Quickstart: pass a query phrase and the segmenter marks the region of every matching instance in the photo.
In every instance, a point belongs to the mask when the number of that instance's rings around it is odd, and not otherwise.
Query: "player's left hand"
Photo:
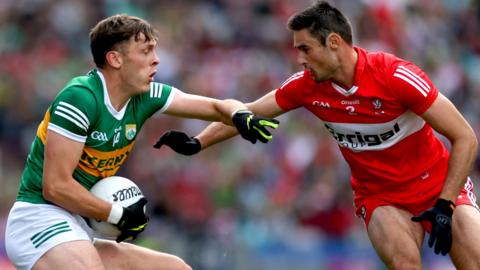
[[[232,115],[232,121],[242,137],[247,140],[254,144],[255,144],[257,140],[261,141],[262,143],[266,143],[272,139],[272,134],[265,128],[268,127],[275,129],[278,127],[279,121],[275,119],[271,118],[267,118],[256,116],[251,112],[247,110],[239,110]]]
[[[121,234],[117,237],[116,242],[119,243],[125,240],[134,240],[145,229],[148,224],[149,218],[146,216],[144,208],[147,202],[146,198],[141,198],[139,201],[127,207],[123,207],[123,212],[121,217],[119,221],[116,225],[121,232]]]
[[[193,137],[188,136],[186,133],[179,131],[171,130],[164,133],[154,145],[153,147],[159,149],[162,145],[166,145],[176,152],[188,156],[196,154],[201,151],[202,147],[199,140]]]
[[[452,216],[455,205],[453,202],[440,198],[436,202],[433,207],[429,209],[417,216],[412,217],[411,220],[415,222],[427,221],[432,224],[432,229],[428,243],[429,247],[434,247],[434,252],[437,254],[441,253],[444,256],[450,252],[452,243],[452,235],[451,230]]]

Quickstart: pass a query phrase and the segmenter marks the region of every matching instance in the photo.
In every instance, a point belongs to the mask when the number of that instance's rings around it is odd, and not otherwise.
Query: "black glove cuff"
[[[191,137],[190,138],[196,142],[196,145],[199,145],[201,149],[201,144],[199,140],[193,136]]]
[[[452,201],[440,198],[438,198],[434,206],[436,208],[440,210],[444,213],[449,215],[450,217],[453,213],[453,209],[454,210],[456,206]]]
[[[188,154],[192,154],[192,155],[197,153],[201,151],[202,147],[202,146],[199,140],[196,138],[192,136],[193,137],[189,137],[196,143],[194,143],[195,147],[193,151],[190,153]]]

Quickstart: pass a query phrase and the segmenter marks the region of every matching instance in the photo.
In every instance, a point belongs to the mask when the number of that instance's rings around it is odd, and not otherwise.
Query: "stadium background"
[[[340,270],[383,269],[368,241],[361,221],[354,217],[348,170],[333,141],[316,118],[302,109],[281,117],[281,126],[271,143],[254,145],[237,138],[212,147],[193,157],[183,157],[166,148],[155,150],[151,146],[164,131],[176,128],[196,135],[208,123],[160,115],[149,121],[143,130],[129,159],[119,174],[135,180],[149,199],[150,225],[137,243],[181,256],[197,270],[250,269],[331,269]],[[84,74],[93,66],[90,56],[88,34],[90,28],[103,17],[117,13],[127,13],[148,19],[159,31],[159,66],[156,80],[173,85],[187,92],[221,98],[236,98],[248,102],[278,86],[300,67],[296,63],[291,37],[285,26],[288,17],[308,5],[310,0],[213,0],[209,1],[99,0],[86,1],[64,0],[1,0],[0,5],[0,231],[0,269],[11,269],[4,251],[4,227],[9,208],[13,202],[24,162],[37,127],[48,105],[58,91],[71,77]],[[480,2],[473,0],[362,0],[331,1],[349,16],[354,30],[354,43],[372,50],[386,50],[412,61],[424,68],[441,91],[461,109],[475,130],[480,136]],[[425,248],[425,269],[454,269],[448,261]],[[472,174],[478,193],[480,165],[478,161]]]

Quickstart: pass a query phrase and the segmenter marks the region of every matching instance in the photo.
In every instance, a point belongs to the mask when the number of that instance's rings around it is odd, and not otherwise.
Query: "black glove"
[[[254,144],[255,144],[257,140],[262,141],[260,142],[265,143],[272,139],[272,135],[265,127],[270,127],[274,129],[278,128],[279,121],[275,119],[256,116],[251,112],[247,110],[240,110],[232,115],[232,121],[242,137],[247,140]]]
[[[117,237],[116,241],[117,243],[121,242],[125,240],[133,240],[142,232],[143,232],[148,223],[149,218],[145,214],[144,207],[147,202],[146,198],[141,198],[140,200],[133,204],[123,209],[123,213],[119,221],[116,225],[121,232],[121,234]]]
[[[191,137],[184,133],[179,131],[172,130],[164,133],[160,138],[154,145],[153,147],[158,149],[164,144],[168,146],[173,150],[178,153],[185,155],[193,155],[197,153],[201,150],[201,145],[198,139]]]
[[[436,202],[433,207],[425,211],[418,216],[411,217],[411,220],[416,222],[427,221],[432,224],[432,230],[428,241],[428,245],[432,248],[435,243],[434,252],[437,254],[441,253],[444,256],[451,251],[452,239],[451,227],[453,210],[455,208],[455,204],[451,201],[439,198]]]

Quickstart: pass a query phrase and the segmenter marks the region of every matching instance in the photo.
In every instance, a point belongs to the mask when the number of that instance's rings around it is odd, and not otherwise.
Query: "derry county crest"
[[[125,135],[128,140],[131,140],[135,138],[136,132],[136,124],[127,124],[125,127]]]
[[[382,108],[382,104],[380,100],[381,99],[375,98],[372,102],[373,105],[375,110],[380,110]]]

